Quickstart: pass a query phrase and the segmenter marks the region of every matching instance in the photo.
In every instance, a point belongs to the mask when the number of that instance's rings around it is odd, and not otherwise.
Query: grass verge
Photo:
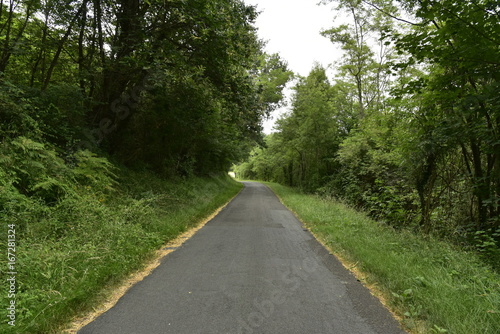
[[[18,232],[16,250],[16,317],[15,326],[9,326],[6,307],[2,307],[0,333],[59,333],[63,325],[76,315],[92,310],[94,305],[103,301],[102,288],[114,285],[128,277],[130,273],[139,269],[155,254],[155,250],[170,240],[194,226],[239,192],[242,185],[225,176],[172,181],[164,180],[149,172],[135,172],[123,169],[119,171],[120,182],[113,191],[106,194],[90,189],[68,197],[51,206],[34,203],[28,215],[9,217],[11,224],[17,220]],[[9,305],[11,298],[7,298],[7,293],[1,293],[0,305]],[[0,282],[1,291],[9,291],[8,281]],[[4,255],[0,260],[1,269],[7,268],[7,259]],[[2,254],[6,254],[6,242],[1,242],[0,246]],[[2,235],[7,236],[6,224],[2,224]]]
[[[441,241],[428,237],[420,236],[408,231],[398,231],[376,222],[365,215],[336,202],[311,195],[306,195],[287,187],[271,183],[266,183],[280,198],[284,204],[295,213],[322,242],[341,258],[352,264],[361,272],[368,286],[374,287],[383,295],[386,305],[399,316],[403,326],[413,333],[493,334],[500,334],[500,276],[480,260],[477,255]]]

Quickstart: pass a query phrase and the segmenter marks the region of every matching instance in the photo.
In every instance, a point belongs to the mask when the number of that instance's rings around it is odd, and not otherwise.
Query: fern
[[[79,151],[74,155],[78,162],[72,171],[75,177],[79,182],[80,184],[92,187],[98,191],[104,192],[108,191],[112,191],[117,184],[117,176],[115,173],[116,168],[105,158],[99,157],[95,154],[87,150]]]
[[[71,184],[74,183],[71,170],[64,162],[64,160],[58,157],[56,151],[49,145],[41,143],[29,138],[21,136],[4,142],[0,147],[0,151],[3,157],[0,161],[5,169],[6,178],[11,180],[11,184],[15,186],[21,193],[27,196],[33,196],[38,197],[48,202],[55,202],[67,194],[71,189]]]

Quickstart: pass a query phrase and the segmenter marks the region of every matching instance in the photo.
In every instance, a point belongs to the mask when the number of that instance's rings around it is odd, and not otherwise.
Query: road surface
[[[80,334],[100,333],[104,334],[209,333],[310,334],[314,333],[359,334],[400,334],[404,333],[388,311],[331,255],[313,237],[267,187],[259,183],[245,182],[245,187],[232,202],[178,249],[164,258],[160,266],[142,281],[133,286],[118,302],[114,307],[80,330]]]

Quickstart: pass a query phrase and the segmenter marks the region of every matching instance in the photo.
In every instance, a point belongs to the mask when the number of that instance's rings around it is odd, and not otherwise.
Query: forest
[[[280,102],[281,88],[287,80],[286,64],[276,55],[265,55],[252,23],[257,14],[254,8],[245,6],[242,1],[147,1],[131,0],[114,2],[82,1],[3,1],[0,16],[0,37],[1,109],[3,150],[13,150],[38,143],[43,144],[45,149],[57,148],[57,156],[70,161],[79,151],[106,152],[128,166],[140,162],[161,173],[173,175],[205,174],[224,170],[245,151],[246,144],[260,140],[260,120]],[[58,187],[53,183],[44,187]]]
[[[317,64],[306,77],[296,78],[289,110],[277,121],[274,132],[266,136],[264,145],[255,146],[249,159],[233,167],[238,177],[278,182],[326,197],[337,199],[367,212],[373,217],[395,228],[410,228],[422,233],[440,236],[464,246],[476,248],[489,261],[498,267],[500,249],[500,8],[497,1],[481,0],[459,1],[439,0],[400,1],[327,0],[323,3],[335,3],[339,12],[349,21],[320,32],[343,51],[341,59],[333,65],[334,78],[327,76],[328,70]]]
[[[0,282],[0,305],[15,302],[16,333],[56,333],[76,315],[92,310],[103,297],[103,291],[141,267],[156,249],[214,211],[238,192],[241,186],[226,176],[231,167],[239,178],[278,182],[362,210],[390,228],[441,238],[477,253],[497,271],[500,258],[500,9],[498,0],[322,0],[336,5],[338,15],[348,19],[320,33],[342,50],[342,58],[328,69],[316,64],[306,78],[294,74],[279,54],[267,54],[255,26],[258,9],[239,0],[1,0],[0,5],[0,224],[0,252],[12,255],[0,257],[1,270],[16,268],[16,283]],[[261,123],[284,104],[285,88],[292,85],[294,93],[287,113],[277,121],[275,132],[264,135]],[[2,307],[1,333],[13,329],[5,320],[6,307]]]

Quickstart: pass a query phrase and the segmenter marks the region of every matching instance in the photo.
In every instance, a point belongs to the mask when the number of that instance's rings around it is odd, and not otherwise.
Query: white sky
[[[283,59],[288,62],[289,69],[302,76],[307,76],[316,61],[326,67],[340,57],[339,48],[332,44],[329,39],[320,35],[320,30],[330,28],[336,25],[334,21],[335,13],[332,9],[332,5],[316,5],[320,0],[244,0],[247,5],[257,5],[257,9],[261,12],[256,21],[259,37],[267,42],[266,53],[279,53]],[[283,110],[274,111],[273,119],[264,123],[264,133],[271,133],[274,121]]]

